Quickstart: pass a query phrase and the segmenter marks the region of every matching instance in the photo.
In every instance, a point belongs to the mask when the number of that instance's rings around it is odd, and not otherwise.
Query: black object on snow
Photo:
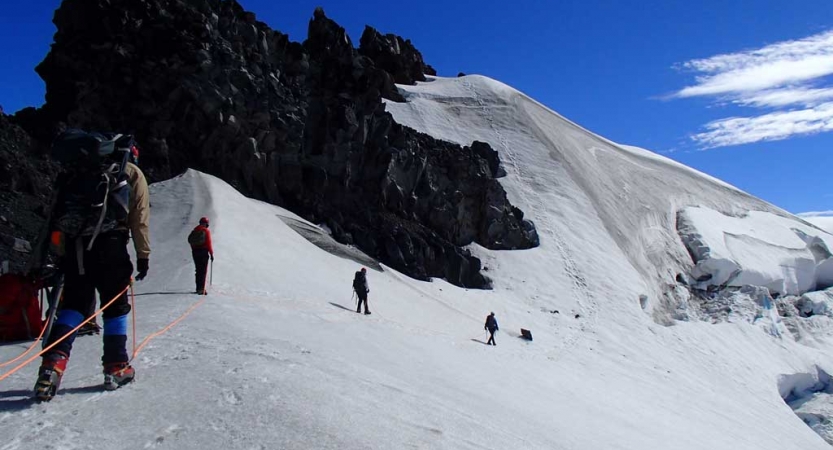
[[[532,335],[530,330],[524,329],[522,327],[521,332],[521,334],[524,339],[531,341],[533,340]]]

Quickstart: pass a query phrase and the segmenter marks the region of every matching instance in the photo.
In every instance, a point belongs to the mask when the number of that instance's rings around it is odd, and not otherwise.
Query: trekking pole
[[[212,259],[210,261],[210,268],[209,281],[210,285],[213,285],[213,256]]]
[[[42,348],[45,348],[49,339],[52,327],[53,327],[55,319],[57,307],[61,297],[64,285],[64,279],[63,275],[59,275],[55,286],[47,297],[47,299],[49,306],[47,314],[47,319],[46,330],[44,333],[42,343]]]
[[[132,325],[132,337],[133,355],[137,354],[136,325],[136,311],[135,300],[134,281],[131,276],[130,289],[130,301],[131,305]]]
[[[41,288],[39,292],[39,298],[40,296],[39,305],[42,313],[45,309],[48,310],[48,305],[46,297],[46,287],[41,287]]]

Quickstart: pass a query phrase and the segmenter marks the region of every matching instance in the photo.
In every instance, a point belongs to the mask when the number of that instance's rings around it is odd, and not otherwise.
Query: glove
[[[214,259],[214,255],[212,254],[210,254],[210,260],[213,261]]]
[[[137,259],[137,267],[138,273],[135,280],[143,280],[147,275],[149,268],[149,259]]]

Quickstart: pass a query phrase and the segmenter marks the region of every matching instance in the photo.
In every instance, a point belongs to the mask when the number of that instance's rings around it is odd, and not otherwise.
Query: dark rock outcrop
[[[493,249],[529,248],[539,243],[534,227],[508,200],[496,178],[503,173],[496,152],[483,142],[464,147],[434,139],[395,123],[381,99],[404,100],[393,83],[425,79],[423,74],[433,72],[410,42],[367,28],[358,52],[344,30],[317,8],[309,24],[308,39],[302,44],[289,41],[285,34],[272,30],[233,0],[65,0],[53,19],[58,29],[51,51],[36,70],[47,84],[47,103],[42,109],[21,111],[14,119],[37,139],[45,143],[64,125],[135,133],[142,148],[141,164],[151,181],[165,179],[191,167],[217,175],[247,195],[287,207],[313,221],[327,224],[339,242],[354,244],[371,256],[416,278],[443,277],[462,287],[488,287],[489,282],[481,273],[480,261],[462,247],[474,242]]]
[[[372,59],[378,67],[392,75],[396,83],[403,84],[413,84],[417,81],[426,81],[425,74],[436,75],[434,69],[424,63],[421,53],[415,48],[411,42],[393,34],[383,35],[372,27],[366,26],[360,40],[359,53]]]
[[[55,170],[46,158],[38,155],[37,149],[33,148],[33,142],[24,130],[10,122],[8,117],[0,112],[0,264],[8,264],[7,270],[14,272],[22,272],[31,253],[31,243],[35,241],[46,215],[51,194],[52,175]]]

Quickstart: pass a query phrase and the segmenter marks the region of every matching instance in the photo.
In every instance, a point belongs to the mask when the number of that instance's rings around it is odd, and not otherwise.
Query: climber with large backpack
[[[207,295],[206,284],[206,277],[208,268],[209,260],[213,262],[214,258],[212,242],[209,227],[209,220],[206,216],[199,219],[199,224],[191,232],[188,237],[188,242],[192,249],[192,255],[195,266],[195,293],[199,295]]]
[[[366,273],[367,272],[366,268],[362,268],[361,270],[356,272],[353,281],[353,289],[358,298],[357,313],[361,313],[362,304],[364,304],[364,314],[369,315],[371,314],[368,308],[368,300],[367,295],[370,291]]]
[[[103,312],[103,356],[104,390],[114,390],[134,379],[136,370],[130,365],[126,347],[128,314],[131,308],[127,295],[134,269],[126,246],[132,234],[138,269],[137,280],[145,279],[149,266],[149,194],[145,176],[138,167],[130,162],[131,153],[136,151],[133,137],[128,135],[88,132],[77,129],[69,129],[58,136],[52,145],[51,156],[63,169],[55,182],[56,198],[49,220],[49,251],[58,258],[58,268],[63,276],[63,300],[46,343],[46,347],[67,336],[44,354],[35,389],[35,398],[40,401],[48,401],[56,394],[70,355],[75,335],[72,331],[85,321],[98,292],[102,306],[114,300]]]
[[[490,334],[489,341],[488,339],[487,345],[491,345],[496,346],[495,342],[494,337],[495,332],[499,330],[499,326],[495,316],[495,312],[490,312],[486,319],[485,325],[484,326],[484,330],[487,330]]]
[[[100,334],[101,328],[98,324],[95,318],[94,318],[82,325],[82,327],[77,331],[77,336],[96,335]],[[133,145],[129,156],[128,154],[128,161],[134,165],[138,166],[139,150],[137,146]],[[85,315],[85,318],[93,315],[97,308],[95,302],[91,302],[89,311]]]

